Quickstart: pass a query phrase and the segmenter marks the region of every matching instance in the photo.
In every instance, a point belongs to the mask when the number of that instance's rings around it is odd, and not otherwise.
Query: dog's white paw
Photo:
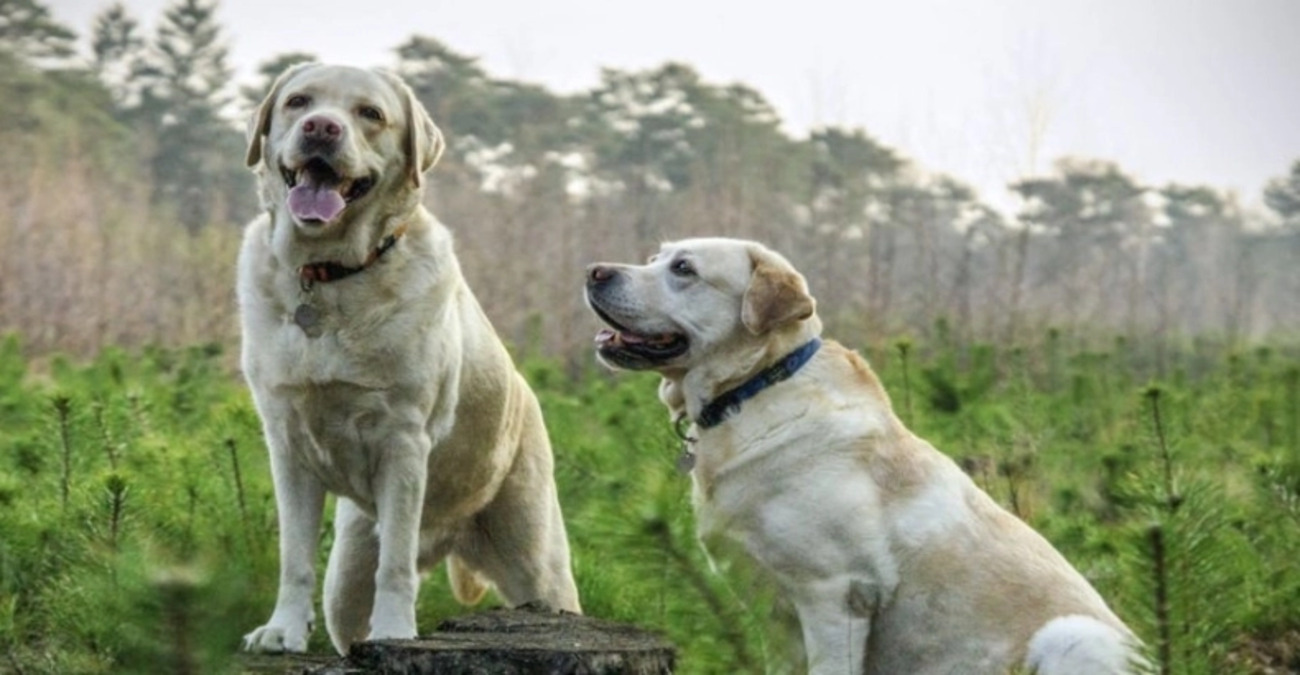
[[[251,652],[276,653],[292,652],[301,653],[306,651],[308,638],[311,628],[310,623],[300,621],[283,624],[274,620],[252,631],[243,637],[243,650]]]
[[[372,618],[372,629],[366,640],[379,640],[414,639],[418,636],[414,620],[406,621],[399,619],[391,619],[385,620]]]

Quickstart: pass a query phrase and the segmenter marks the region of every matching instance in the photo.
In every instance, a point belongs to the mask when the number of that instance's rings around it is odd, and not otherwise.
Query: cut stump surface
[[[526,606],[514,610],[498,609],[449,619],[441,623],[433,634],[413,640],[365,642],[354,645],[347,658],[319,667],[296,668],[291,671],[313,675],[353,675],[363,673],[474,675],[671,675],[675,664],[675,648],[659,636],[633,626],[538,607]]]

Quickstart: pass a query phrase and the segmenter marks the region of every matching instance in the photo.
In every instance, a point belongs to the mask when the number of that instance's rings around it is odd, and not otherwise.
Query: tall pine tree
[[[1269,208],[1282,217],[1285,223],[1295,230],[1300,231],[1300,159],[1293,163],[1287,176],[1273,179],[1269,182],[1264,192],[1264,199]]]
[[[91,34],[92,66],[97,77],[110,92],[120,114],[124,115],[140,106],[142,97],[142,84],[140,76],[145,67],[145,40],[141,35],[138,21],[128,13],[122,2],[116,2],[95,17]]]
[[[62,62],[75,54],[75,33],[52,18],[48,8],[36,0],[0,0],[0,50],[37,65],[44,65]]]
[[[232,70],[227,62],[228,51],[216,15],[216,0],[179,0],[165,11],[158,27],[147,66],[141,73],[146,80],[140,107],[156,129],[156,152],[152,163],[156,200],[174,206],[181,223],[193,230],[215,219],[231,217],[228,207],[234,199],[246,198],[245,190],[230,184],[241,182],[232,176],[230,157],[236,155],[240,140],[234,125],[223,118],[222,112],[233,101],[230,89]]]

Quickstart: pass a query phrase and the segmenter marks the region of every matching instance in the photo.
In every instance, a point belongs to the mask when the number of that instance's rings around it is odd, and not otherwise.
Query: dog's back
[[[856,353],[830,341],[828,354],[841,364],[834,385],[856,388],[867,417],[889,419],[890,440],[863,439],[865,466],[881,497],[899,583],[891,596],[883,599],[872,621],[867,658],[867,673],[1004,673],[1009,665],[1022,664],[1043,675],[1127,673],[1135,638],[1081,574],[1037,532],[993,501],[950,459],[906,429],[889,408],[889,399],[868,365]]]

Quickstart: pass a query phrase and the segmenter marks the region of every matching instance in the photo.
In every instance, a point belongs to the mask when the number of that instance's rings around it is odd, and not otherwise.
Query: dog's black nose
[[[614,278],[616,272],[613,268],[599,264],[593,264],[588,266],[587,271],[588,283],[591,285],[598,285],[603,284]]]

